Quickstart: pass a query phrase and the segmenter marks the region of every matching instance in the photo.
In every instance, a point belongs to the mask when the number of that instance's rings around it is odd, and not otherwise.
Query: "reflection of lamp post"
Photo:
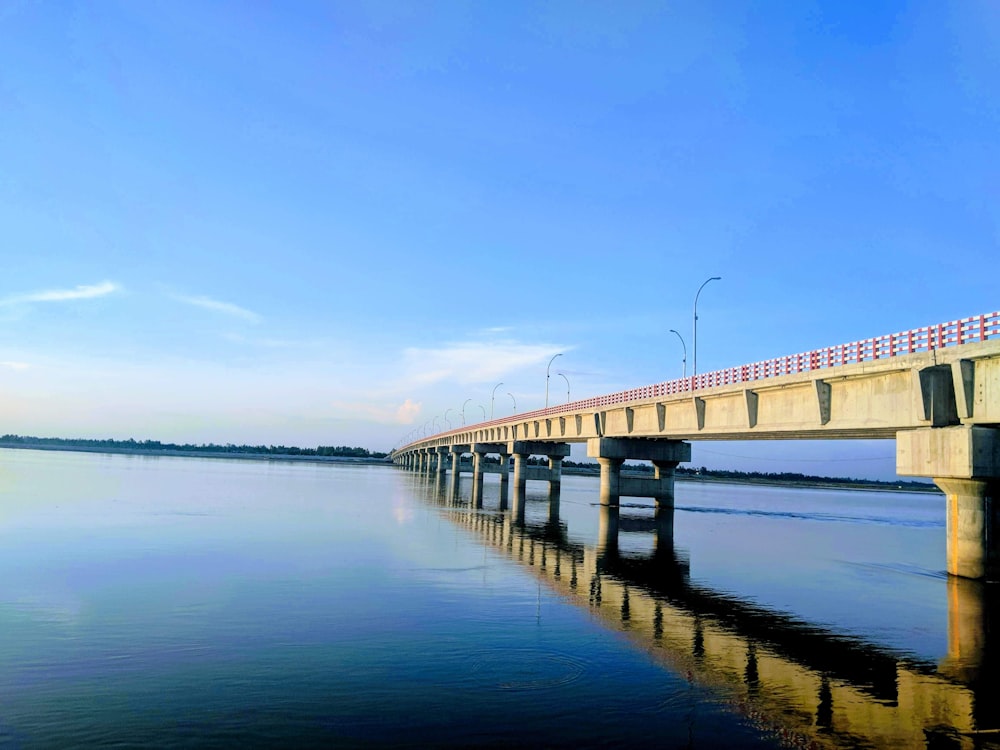
[[[566,381],[567,389],[567,404],[570,400],[570,386],[569,381],[566,375],[561,372],[557,372],[557,375],[561,376]]]
[[[492,420],[494,416],[495,393],[497,388],[504,384],[502,382],[495,385],[491,394],[491,402],[490,419]]]
[[[722,277],[710,277],[700,286],[695,298],[694,307],[693,332],[693,375],[697,375],[697,322],[698,318],[697,313],[697,306],[698,298],[703,288],[710,282],[716,280],[721,280]]]
[[[466,423],[465,416],[465,408],[468,403],[473,399],[469,398],[464,402],[461,411],[462,421],[463,427]]]
[[[551,365],[555,358],[563,355],[559,353],[554,355],[550,360],[547,366],[546,375],[545,407],[548,408],[549,385],[550,375],[549,373]]]
[[[508,392],[507,396],[508,395],[512,398],[513,404],[513,413],[516,413],[516,400],[513,395],[512,393]]]
[[[449,431],[451,429],[451,425],[450,420],[447,419],[447,414],[453,409],[449,408],[445,411],[443,418],[445,422],[447,422]]]
[[[683,367],[683,372],[682,377],[686,377],[686,345],[684,341],[679,332],[673,329],[669,330],[677,336],[681,343],[683,348],[683,357],[682,361]]]

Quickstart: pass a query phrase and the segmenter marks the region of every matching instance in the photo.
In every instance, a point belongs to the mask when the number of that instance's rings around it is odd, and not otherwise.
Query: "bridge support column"
[[[445,447],[437,447],[435,450],[436,455],[435,468],[435,472],[440,475],[446,473],[446,462],[445,455],[449,452],[449,448]]]
[[[674,470],[678,463],[690,460],[691,452],[690,444],[679,441],[632,438],[592,438],[587,441],[588,457],[596,458],[601,468],[601,505],[617,505],[621,496],[650,497],[655,498],[657,506],[663,508],[672,508],[674,492]],[[641,477],[621,477],[621,466],[626,459],[651,461],[654,466],[654,475],[652,479]]]
[[[946,495],[947,570],[949,574],[966,578],[1000,580],[1000,429],[967,425],[949,427],[927,428],[897,433],[897,474],[931,477]]]
[[[562,455],[548,455],[548,464],[550,475],[549,479],[550,487],[558,488],[561,484],[561,473]]]
[[[601,507],[613,506],[617,509],[620,496],[621,467],[625,459],[615,458],[598,457],[597,461],[600,467],[600,503]],[[617,514],[614,526],[617,530]]]

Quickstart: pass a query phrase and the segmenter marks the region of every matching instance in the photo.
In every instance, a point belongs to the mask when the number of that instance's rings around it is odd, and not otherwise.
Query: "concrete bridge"
[[[907,656],[723,594],[690,582],[687,562],[674,551],[669,524],[662,524],[659,516],[617,520],[617,508],[602,505],[599,537],[594,545],[572,542],[558,512],[559,490],[550,490],[548,520],[527,524],[514,513],[478,510],[444,485],[440,475],[425,485],[430,501],[440,504],[447,517],[488,547],[522,565],[559,596],[587,610],[605,626],[624,634],[646,653],[670,669],[716,691],[760,729],[783,738],[789,746],[827,748],[972,747],[1000,732],[1000,716],[994,710],[1000,689],[995,655],[985,643],[1000,614],[998,594],[990,585],[954,577],[948,583],[949,656],[937,664]],[[645,557],[618,554],[618,530],[655,535],[652,553]]]
[[[555,488],[561,482],[561,462],[570,452],[570,443],[586,443],[588,455],[600,464],[600,503],[616,506],[621,496],[653,497],[663,508],[673,508],[673,473],[678,463],[691,460],[691,440],[896,439],[898,474],[932,478],[946,495],[947,571],[959,577],[1000,579],[1000,311],[963,319],[646,386],[463,427],[418,439],[392,452],[393,462],[414,470],[458,475],[469,470],[478,489],[485,473],[498,473],[505,492],[511,481],[509,460],[512,456],[514,495],[523,495],[526,480],[546,480]],[[621,467],[625,460],[645,460],[653,463],[653,478],[622,477]],[[529,466],[529,456],[546,456],[548,467]]]

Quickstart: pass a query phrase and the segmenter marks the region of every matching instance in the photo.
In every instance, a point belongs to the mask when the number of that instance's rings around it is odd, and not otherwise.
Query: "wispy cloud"
[[[221,313],[255,323],[261,321],[261,316],[247,309],[234,304],[218,300],[205,296],[192,296],[174,295],[174,299],[180,302],[212,311]]]
[[[121,290],[121,286],[114,282],[104,281],[97,284],[89,285],[79,285],[71,289],[54,289],[15,295],[0,300],[0,305],[8,305],[43,302],[57,302],[96,298],[104,296]]]
[[[10,361],[0,361],[0,367],[16,370],[27,370],[30,366],[29,364],[24,362]]]
[[[481,383],[499,379],[510,373],[545,362],[557,351],[568,351],[569,347],[558,347],[546,344],[526,344],[515,341],[455,342],[443,348],[433,349],[407,348],[404,353],[408,374],[406,380],[412,385],[426,385],[449,380],[461,383]]]
[[[386,424],[412,424],[420,413],[423,404],[406,399],[404,403],[398,406],[391,406],[384,404],[367,403],[359,401],[335,401],[330,404],[337,412],[338,417],[350,419],[363,419]]]

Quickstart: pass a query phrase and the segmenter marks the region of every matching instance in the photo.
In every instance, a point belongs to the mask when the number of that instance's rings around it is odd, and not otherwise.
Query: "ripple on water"
[[[508,691],[532,691],[563,687],[581,679],[586,671],[586,662],[566,654],[539,649],[515,649],[501,653],[489,653],[481,656],[472,664],[472,672],[495,684],[496,689]]]

